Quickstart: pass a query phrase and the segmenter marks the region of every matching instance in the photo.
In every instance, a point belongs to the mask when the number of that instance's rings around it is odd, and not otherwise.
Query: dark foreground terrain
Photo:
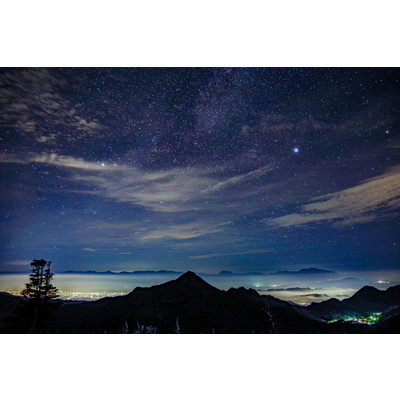
[[[0,292],[0,333],[184,333],[224,333],[303,333],[400,333],[400,285],[392,287],[383,292],[367,285],[350,298],[342,301],[334,299],[304,307],[280,300],[270,296],[262,296],[252,289],[239,288],[222,291],[210,285],[192,272],[187,272],[175,280],[148,288],[137,288],[126,296],[102,299],[92,302],[77,302],[53,300],[39,310],[35,309],[26,299]],[[374,320],[371,316],[374,312],[380,315]]]

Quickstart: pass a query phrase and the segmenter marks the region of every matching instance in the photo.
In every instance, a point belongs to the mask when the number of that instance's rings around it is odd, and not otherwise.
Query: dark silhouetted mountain
[[[369,311],[388,311],[391,307],[400,305],[400,286],[391,287],[384,291],[374,288],[376,287],[366,286],[362,288],[351,297],[342,301],[345,306],[350,309],[362,312]]]
[[[0,292],[0,333],[19,333],[19,324],[15,323],[14,318],[13,320],[14,315],[19,309],[22,304],[27,302],[24,298],[19,296],[14,296],[8,293],[4,292]],[[25,329],[24,333],[28,331]]]
[[[314,275],[318,274],[319,275],[335,274],[337,273],[333,271],[329,271],[315,268],[309,268],[307,269],[302,269],[298,271],[288,271],[286,270],[274,272],[269,274],[270,275],[282,275],[299,276],[303,276]]]
[[[203,295],[207,296],[211,294],[216,295],[223,292],[209,284],[196,274],[190,271],[188,271],[175,280],[158,285],[153,286],[149,288],[145,288],[137,287],[129,294],[126,296],[134,296],[138,293],[151,293],[152,296],[159,297],[166,296],[163,298],[184,298],[196,295]]]
[[[307,311],[316,317],[328,320],[332,318],[336,314],[341,313],[345,313],[349,311],[354,311],[359,313],[374,312],[384,312],[389,310],[393,307],[400,306],[400,285],[391,287],[384,291],[375,288],[370,286],[365,286],[355,293],[352,297],[340,301],[336,299],[332,299],[319,303],[313,303],[307,307]]]
[[[307,333],[326,330],[326,324],[305,317],[288,303],[275,299],[271,296],[261,296],[253,289],[238,288],[225,291],[217,289],[192,272],[187,272],[175,280],[147,288],[137,288],[125,296],[101,299],[97,301],[76,303],[64,302],[48,327],[48,331],[60,333],[133,333],[139,331],[155,331],[159,333],[173,333],[177,332],[188,333],[294,333],[298,332]]]
[[[173,333],[178,330],[184,333],[267,333],[272,331],[272,325],[267,315],[263,310],[263,304],[258,294],[254,291],[259,299],[259,302],[245,301],[212,286],[192,272],[187,272],[175,280],[147,288],[136,288],[128,295],[119,297],[102,299],[91,303],[83,303],[61,307],[57,324],[60,332],[85,332],[102,333],[106,331],[110,333],[116,333],[124,329],[133,332],[141,326],[154,328],[160,333]]]
[[[23,300],[23,298],[18,296],[14,296],[8,293],[4,292],[0,292],[0,320],[4,318],[12,315],[14,310]]]
[[[328,321],[332,319],[333,315],[337,314],[344,311],[344,308],[341,301],[335,298],[334,298],[318,303],[312,303],[307,307],[306,312],[309,313],[315,317]]]
[[[400,329],[399,330],[400,324],[400,306],[393,308],[386,312],[382,315],[382,320],[378,326],[376,328],[376,333],[398,333]]]
[[[376,307],[387,307],[376,311],[387,311],[400,303],[399,293],[400,286],[391,288],[383,292],[370,287],[365,287],[349,299],[341,301],[334,299],[304,307],[280,300],[268,295],[261,295],[254,289],[232,288],[227,291],[217,289],[192,272],[186,272],[174,280],[158,285],[146,288],[137,287],[128,295],[110,298],[105,298],[91,302],[54,302],[51,317],[42,324],[43,333],[206,333],[378,333],[380,324],[374,326],[331,323],[327,323],[331,316],[339,312],[350,309],[375,311]],[[21,298],[0,293],[0,332],[5,333],[23,332],[21,327],[31,327],[28,322],[15,321],[25,315],[21,313],[10,319],[10,315],[22,302]],[[399,317],[398,312],[393,312],[385,318],[386,324],[381,331],[387,333],[399,333],[399,327],[396,323]]]
[[[374,287],[370,286],[364,286],[352,296],[346,300],[346,302],[358,303],[363,302],[376,302],[381,300],[386,294],[386,292],[381,291],[378,289]]]

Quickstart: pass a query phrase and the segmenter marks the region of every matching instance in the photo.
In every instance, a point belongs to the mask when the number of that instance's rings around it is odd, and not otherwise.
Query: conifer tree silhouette
[[[53,306],[50,305],[48,300],[59,297],[57,293],[58,289],[51,284],[54,274],[50,272],[50,266],[52,262],[48,262],[42,259],[38,260],[34,259],[31,265],[32,267],[30,277],[30,282],[25,284],[25,289],[21,291],[21,295],[28,299],[25,309],[32,317],[29,333],[39,333],[45,329],[46,320],[50,317]]]
[[[42,259],[37,261],[35,258],[31,264],[32,267],[30,277],[30,283],[25,284],[25,289],[21,291],[21,295],[22,295],[29,300],[33,300],[38,303],[49,300],[49,299],[59,297],[57,293],[58,289],[49,282],[53,279],[54,274],[50,272],[50,266],[52,262],[48,262]],[[44,268],[47,266],[47,269]]]

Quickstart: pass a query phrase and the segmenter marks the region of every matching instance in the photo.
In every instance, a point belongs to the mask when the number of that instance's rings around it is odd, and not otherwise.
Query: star
[[[218,68],[160,68],[0,69],[0,88],[7,88],[0,120],[0,177],[1,203],[0,272],[12,267],[25,268],[20,262],[35,257],[49,257],[61,271],[73,261],[80,270],[139,270],[145,265],[152,269],[208,271],[218,273],[221,269],[265,272],[289,268],[294,270],[317,265],[343,265],[344,270],[391,269],[398,274],[400,170],[397,104],[398,68],[294,68],[233,68],[229,70]],[[129,253],[133,247],[139,251],[122,260],[118,253]],[[100,249],[93,253],[80,249]]]

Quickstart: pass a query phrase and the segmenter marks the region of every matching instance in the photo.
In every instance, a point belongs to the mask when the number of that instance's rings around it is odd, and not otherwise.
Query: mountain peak
[[[370,300],[371,298],[375,299],[376,297],[381,295],[383,292],[376,288],[372,286],[364,286],[352,296],[348,299],[356,299],[358,300],[363,299]]]
[[[175,280],[176,283],[183,284],[192,286],[195,285],[205,285],[203,284],[210,285],[200,277],[193,272],[191,271],[187,271]]]
[[[199,279],[201,279],[200,277],[193,272],[192,271],[188,271],[184,273],[177,279],[183,278],[186,279],[192,279],[196,277]]]

